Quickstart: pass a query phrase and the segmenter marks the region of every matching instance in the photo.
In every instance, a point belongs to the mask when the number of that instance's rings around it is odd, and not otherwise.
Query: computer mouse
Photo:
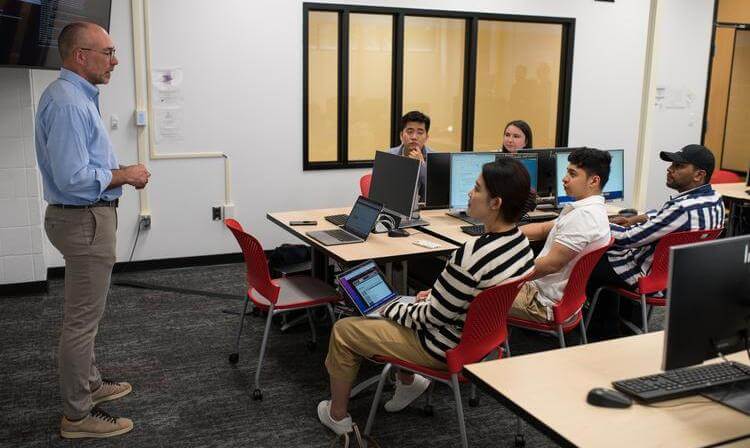
[[[618,391],[606,388],[595,388],[590,390],[587,396],[587,402],[592,405],[601,407],[614,408],[626,408],[632,406],[632,401],[629,397]]]
[[[393,229],[388,231],[388,236],[391,237],[405,237],[409,236],[409,234],[406,230],[402,229]]]
[[[617,213],[621,216],[626,217],[630,217],[638,215],[638,211],[634,209],[630,208],[624,208],[626,209],[622,209]]]

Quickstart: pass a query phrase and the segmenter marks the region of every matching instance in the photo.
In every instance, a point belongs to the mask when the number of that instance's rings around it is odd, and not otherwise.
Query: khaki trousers
[[[68,419],[77,420],[85,417],[92,408],[91,392],[101,386],[101,376],[95,364],[94,342],[105,306],[113,266],[116,259],[115,247],[116,243],[117,211],[113,207],[96,207],[85,209],[65,209],[48,205],[45,215],[45,230],[51,242],[63,255],[65,262],[65,272],[63,320],[59,343],[58,363],[59,375],[64,414]]]
[[[325,364],[331,377],[353,383],[356,378],[361,362],[363,358],[370,358],[375,355],[382,355],[402,359],[418,365],[438,370],[445,370],[448,366],[435,358],[424,349],[415,331],[386,319],[375,319],[360,317],[349,317],[336,322],[333,328],[329,343],[329,349]]]
[[[538,291],[533,283],[527,282],[522,287],[515,299],[509,311],[510,316],[537,322],[549,322],[551,319],[548,313],[548,308],[541,304],[537,299]]]

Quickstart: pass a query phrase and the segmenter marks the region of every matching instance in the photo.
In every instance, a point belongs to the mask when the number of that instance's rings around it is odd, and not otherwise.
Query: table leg
[[[404,295],[408,295],[408,268],[407,266],[408,264],[406,260],[405,260],[401,262],[402,268],[402,283],[401,294]]]

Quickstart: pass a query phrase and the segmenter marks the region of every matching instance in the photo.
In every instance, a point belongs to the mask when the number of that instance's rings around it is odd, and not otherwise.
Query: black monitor
[[[109,30],[111,0],[88,0],[66,1],[36,0],[0,0],[0,65],[33,67],[53,69],[59,69],[61,65],[57,42],[60,32],[67,24],[80,21],[93,22]]]
[[[529,174],[530,180],[530,187],[537,192],[538,184],[538,155],[534,153],[497,153],[496,159],[503,157],[508,157],[516,159],[522,164]]]
[[[671,248],[663,361],[663,370],[670,370],[700,364],[705,360],[747,349],[750,330],[750,236],[741,236]]]
[[[446,152],[432,152],[427,154],[426,167],[426,187],[425,196],[426,208],[446,208],[449,206],[450,190],[450,153]]]
[[[369,193],[369,199],[382,203],[385,211],[400,217],[410,217],[414,208],[418,185],[420,161],[412,158],[392,154],[382,151],[378,151],[375,156]]]

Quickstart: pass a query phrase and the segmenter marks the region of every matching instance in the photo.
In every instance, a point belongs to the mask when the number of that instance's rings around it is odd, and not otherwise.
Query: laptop
[[[339,229],[307,232],[306,235],[316,240],[325,246],[329,246],[364,242],[374,227],[378,217],[383,208],[382,204],[370,200],[362,196],[360,196],[355,203],[343,227]]]
[[[399,296],[388,284],[382,272],[374,261],[367,261],[339,274],[337,277],[340,288],[350,300],[361,315],[370,318],[381,318],[380,309],[394,301],[402,303],[414,303],[415,296]]]

